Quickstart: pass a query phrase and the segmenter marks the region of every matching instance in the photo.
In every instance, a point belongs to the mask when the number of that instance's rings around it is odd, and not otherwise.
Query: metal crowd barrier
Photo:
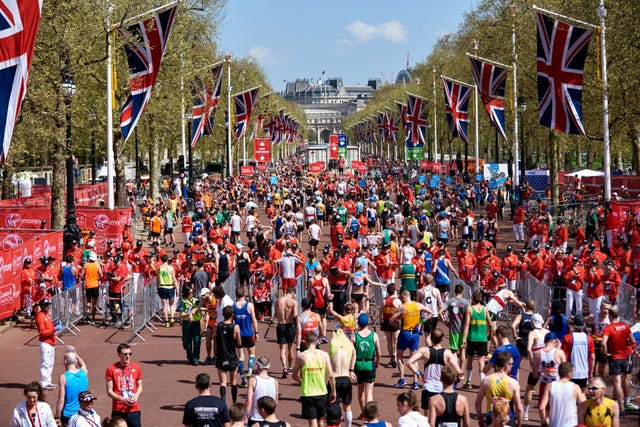
[[[463,280],[458,277],[451,275],[450,282],[449,297],[453,297],[455,294],[454,288],[459,284],[462,285],[464,290],[462,296],[471,302],[473,292],[473,288]],[[445,302],[447,301],[442,301]]]
[[[529,273],[525,271],[521,271],[518,279],[516,282],[516,288],[520,294],[520,299],[523,301],[534,300],[536,304],[536,312],[540,313],[544,318],[548,318],[551,313],[551,305],[553,294],[553,288],[538,280]]]
[[[637,298],[637,290],[632,286],[628,284],[623,282],[618,289],[617,307],[619,312],[620,318],[628,322],[632,322],[636,316]]]
[[[84,318],[86,306],[85,301],[85,293],[82,284],[78,283],[75,286],[52,296],[51,301],[50,313],[54,324],[60,324],[62,329],[57,333],[61,335],[65,330],[74,335],[81,332],[75,325]]]
[[[235,300],[236,295],[235,293],[238,282],[238,278],[237,269],[234,268],[228,278],[223,282],[221,286],[222,286],[224,290],[226,295],[230,296],[232,300]]]
[[[148,285],[144,286],[134,293],[129,291],[124,297],[124,305],[122,313],[122,320],[124,325],[128,324],[131,330],[131,335],[129,342],[135,338],[139,338],[143,341],[145,341],[141,334],[142,330],[145,328],[152,332],[158,329],[150,322],[160,310],[161,302],[157,294],[156,283],[153,279]]]

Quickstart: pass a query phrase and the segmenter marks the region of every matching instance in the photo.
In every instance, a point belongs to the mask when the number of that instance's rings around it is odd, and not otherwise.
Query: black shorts
[[[316,247],[319,243],[320,242],[316,239],[313,239],[313,238],[309,240],[309,246],[314,247]]]
[[[586,378],[578,379],[572,378],[571,381],[575,384],[584,389],[588,384],[588,379]]]
[[[364,299],[364,294],[356,294],[352,293],[351,295],[351,299],[356,302],[359,303]]]
[[[466,240],[472,240],[473,236],[473,234],[471,233],[465,233],[467,234],[463,234],[463,239]]]
[[[376,222],[374,221],[368,221],[367,223],[367,227],[370,229],[375,229],[376,226]]]
[[[173,232],[173,228],[165,228],[164,230],[164,234],[166,235],[168,234],[172,234]]]
[[[239,361],[236,357],[235,359],[230,361],[226,360],[222,360],[221,358],[217,358],[216,361],[216,368],[222,371],[228,372],[232,372],[238,368]]]
[[[327,309],[326,307],[322,308],[317,308],[313,307],[312,306],[311,311],[318,314],[323,317],[326,315]]]
[[[632,373],[632,363],[630,358],[625,359],[617,359],[609,361],[609,375],[615,375],[628,374]]]
[[[175,296],[175,288],[170,288],[160,287],[159,286],[158,291],[159,298],[165,300],[169,299],[173,299]]]
[[[488,342],[476,342],[468,341],[466,348],[466,355],[471,357],[476,356],[486,356],[488,353]]]
[[[443,296],[444,293],[448,293],[450,288],[450,284],[436,284],[436,288],[437,288]]]
[[[606,355],[603,353],[601,345],[601,341],[596,341],[594,345],[595,351],[595,361],[599,363],[603,363],[603,364],[608,362],[607,359]]]
[[[336,402],[341,403],[348,405],[352,402],[352,386],[350,378],[345,376],[340,377],[335,377],[336,391]]]
[[[99,286],[97,286],[97,287],[85,289],[85,294],[87,299],[94,299],[98,298],[99,294]]]
[[[326,409],[328,405],[328,395],[327,394],[320,396],[302,396],[300,399],[302,408],[301,415],[301,419],[318,419],[323,418],[326,414]]]
[[[153,232],[153,231],[149,234],[151,234],[151,237],[158,237],[160,236],[160,232]]]
[[[252,336],[241,336],[241,348],[251,348],[255,347],[255,336],[251,335]]]
[[[429,402],[431,397],[440,393],[437,393],[422,389],[421,400],[421,408],[424,409],[428,409],[429,407]]]
[[[304,226],[302,225],[297,225],[297,232],[302,232],[304,230]]]
[[[533,373],[531,372],[530,372],[527,379],[527,385],[531,387],[535,387],[535,386],[539,381],[539,376],[538,378],[534,377]]]
[[[354,372],[356,376],[358,385],[359,384],[368,383],[374,383],[375,381],[376,375],[376,371],[375,369],[373,370],[355,370]]]
[[[109,292],[108,295],[109,295],[109,299],[111,303],[116,303],[116,302],[120,303],[122,300],[123,295],[120,293],[113,292]]]
[[[295,324],[291,323],[292,324],[278,324],[276,328],[277,340],[277,344],[291,344],[295,342],[296,334],[296,328]]]
[[[424,326],[424,332],[426,333],[430,333],[436,329],[438,321],[438,318],[439,317],[435,316],[425,321]]]
[[[399,327],[396,326],[390,323],[389,320],[383,320],[381,324],[381,330],[385,332],[395,332],[399,330]]]

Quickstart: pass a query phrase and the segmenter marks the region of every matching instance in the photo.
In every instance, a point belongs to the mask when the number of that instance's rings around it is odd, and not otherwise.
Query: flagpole
[[[186,149],[186,135],[185,131],[186,117],[185,111],[184,88],[184,68],[183,55],[181,52],[180,57],[180,65],[181,69],[180,78],[181,107],[181,148],[183,161],[182,168],[186,167],[185,163]],[[190,176],[189,179],[193,179]]]
[[[599,18],[601,36],[600,38],[601,60],[601,69],[603,93],[603,147],[604,151],[603,156],[604,182],[604,194],[605,202],[611,201],[611,176],[610,153],[609,109],[608,104],[608,81],[607,68],[606,45],[606,31],[605,20],[607,11],[604,5],[604,0],[599,0],[599,5],[597,9],[597,14]]]
[[[478,85],[475,83],[474,100],[475,128],[475,170],[476,176],[479,172],[479,131],[478,108]],[[474,37],[473,42],[474,55],[477,55],[478,47],[478,42]],[[466,169],[466,173],[468,176],[468,162],[467,160]]]
[[[513,84],[514,126],[513,147],[512,153],[513,159],[513,188],[520,186],[519,160],[518,121],[518,113],[517,115],[518,108],[517,85],[517,62],[516,39],[516,15],[515,17],[516,7],[513,3],[511,7],[512,11],[512,52]]]
[[[227,148],[228,152],[227,165],[227,176],[230,177],[233,175],[232,170],[233,162],[232,160],[233,156],[231,142],[231,89],[232,91],[231,82],[231,56],[229,53],[225,58],[225,62],[227,62],[228,69],[227,84],[228,82],[227,89],[228,93],[227,100],[228,121],[227,132]]]
[[[437,122],[436,99],[436,71],[435,67],[432,69],[433,73],[433,110],[434,118],[433,122],[434,136],[434,162],[438,163],[438,145]]]
[[[112,91],[113,83],[112,68],[113,70],[112,55],[110,14],[111,15],[113,5],[109,1],[106,22],[107,30],[109,33],[107,39],[107,68],[106,72],[107,110],[106,124],[107,142],[107,206],[109,210],[113,210],[115,206],[114,183],[114,161],[113,138],[113,96]]]

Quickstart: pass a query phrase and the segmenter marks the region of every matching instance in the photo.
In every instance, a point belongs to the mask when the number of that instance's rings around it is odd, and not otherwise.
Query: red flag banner
[[[312,173],[319,173],[325,170],[326,168],[326,163],[323,161],[318,161],[320,162],[316,162],[309,164],[309,171]]]
[[[265,172],[267,170],[267,166],[266,163],[258,163],[257,166],[258,171],[263,172]]]
[[[354,160],[352,160],[351,163],[352,168],[360,173],[366,173],[367,171],[367,165],[365,162]]]
[[[271,162],[271,142],[270,138],[254,138],[254,160],[259,163]]]
[[[420,164],[421,165],[421,169],[427,170],[430,169],[430,162],[427,160],[422,160]]]
[[[329,140],[330,159],[339,159],[338,145],[338,134],[331,134]]]
[[[253,175],[255,170],[254,166],[250,165],[246,165],[248,166],[241,166],[240,171],[241,175],[244,176],[249,176]]]

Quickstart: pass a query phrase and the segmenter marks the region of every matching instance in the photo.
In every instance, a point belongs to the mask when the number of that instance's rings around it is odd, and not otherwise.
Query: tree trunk
[[[66,156],[69,154],[66,149],[65,130],[66,125],[63,112],[59,112],[56,116],[56,127],[58,130],[53,154],[52,165],[51,203],[51,218],[49,226],[52,229],[59,230],[63,229],[65,216],[65,200]]]
[[[629,139],[631,140],[632,146],[632,168],[636,173],[636,174],[640,175],[640,122],[634,121],[631,128],[628,132]]]
[[[124,162],[125,158],[124,151],[123,153],[125,142],[121,133],[119,131],[114,138],[114,160],[115,186],[114,203],[116,207],[123,207],[127,206],[126,195],[126,182]]]
[[[159,157],[159,143],[152,129],[152,126],[150,126],[150,138],[151,142],[149,145],[149,186],[150,196],[154,201],[160,196],[159,187],[160,170]]]
[[[581,170],[583,168],[582,165],[582,145],[581,141],[578,141],[578,143],[576,147],[577,151],[576,166],[578,170]]]
[[[558,181],[559,157],[557,136],[555,135],[554,131],[550,130],[549,133],[550,160],[549,168],[550,172],[551,201],[552,215],[555,215],[559,201],[559,185]]]
[[[13,190],[12,177],[14,172],[13,163],[13,156],[11,155],[11,151],[8,152],[5,158],[5,162],[2,169],[2,178],[1,199],[7,199],[11,198]]]

